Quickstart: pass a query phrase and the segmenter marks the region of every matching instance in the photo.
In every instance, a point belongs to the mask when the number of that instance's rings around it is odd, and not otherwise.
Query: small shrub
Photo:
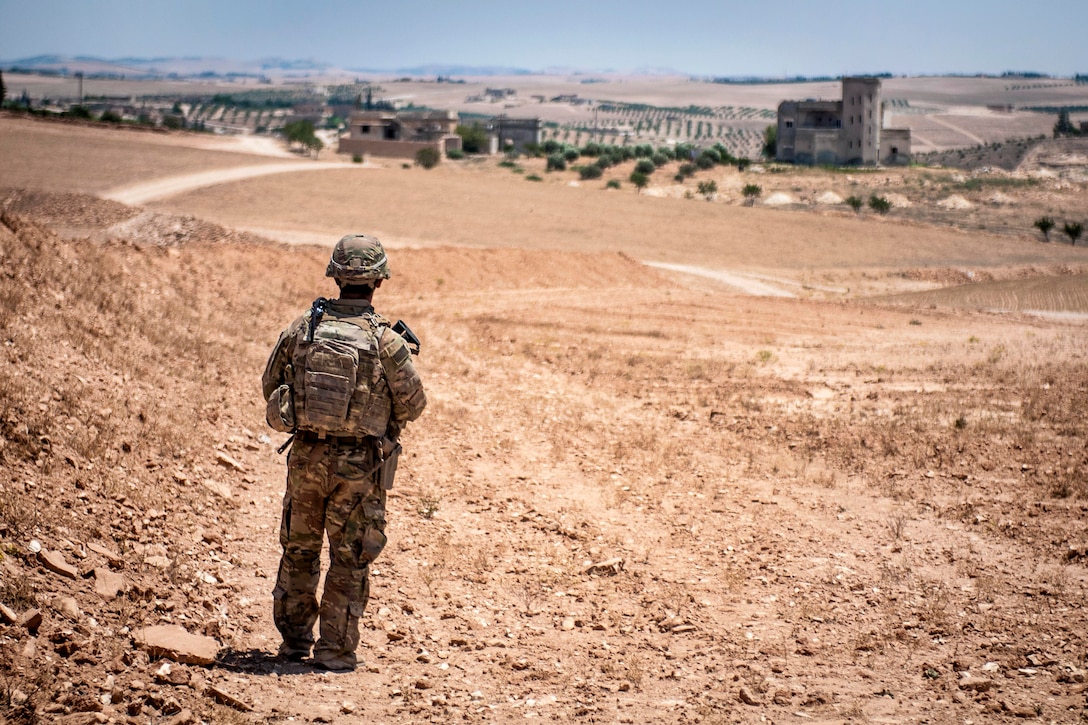
[[[532,174],[525,176],[526,180],[530,181],[534,181],[538,182],[543,181],[542,177],[536,174]]]
[[[600,178],[603,174],[601,167],[595,164],[581,166],[578,170],[581,180],[590,180]]]
[[[423,519],[432,519],[439,510],[441,499],[438,495],[428,493],[420,496],[418,504],[417,511]]]
[[[648,184],[649,177],[647,175],[637,171],[633,171],[628,180],[635,186],[638,193]]]
[[[358,164],[362,163],[363,161],[363,156],[360,154],[353,154],[352,157],[352,162]]]
[[[425,169],[431,169],[438,165],[441,155],[437,149],[431,148],[424,148],[417,151],[415,157],[416,163]]]
[[[647,175],[652,174],[657,168],[656,164],[651,160],[647,158],[641,158],[636,164],[634,170]]]
[[[547,171],[564,171],[567,167],[567,162],[564,156],[558,152],[547,157],[546,168]]]
[[[745,157],[736,159],[738,171],[745,171],[751,164],[751,160]]]
[[[500,167],[508,168],[512,168],[516,166],[514,161],[508,159],[504,159],[504,160],[498,163]]]
[[[761,186],[754,184],[747,184],[742,188],[742,193],[746,200],[747,205],[752,206],[755,202],[756,198],[760,196],[762,192]]]
[[[849,196],[844,201],[856,214],[859,213],[863,205],[863,201],[860,197],[856,196]]]
[[[1068,222],[1064,224],[1063,230],[1070,239],[1073,246],[1074,246],[1081,235],[1083,230],[1082,224],[1078,222],[1070,223]]]
[[[665,154],[659,153],[654,153],[651,159],[655,167],[660,167],[666,165],[670,160]]]
[[[588,142],[581,150],[581,155],[589,157],[598,157],[602,152],[602,148],[600,144],[595,142]]]
[[[465,151],[458,149],[452,149],[446,152],[447,158],[454,160],[459,160],[465,158]]]
[[[102,113],[99,120],[103,122],[117,124],[122,122],[122,118],[120,114],[112,110],[107,110]]]
[[[1050,216],[1044,216],[1034,221],[1033,226],[1038,229],[1043,233],[1045,241],[1049,242],[1049,233],[1055,225],[1055,221]]]
[[[608,189],[620,189],[621,185],[620,181],[616,179],[611,179],[607,182],[606,187]]]
[[[891,207],[891,202],[886,198],[881,196],[871,195],[868,203],[871,209],[881,215],[887,214]]]
[[[563,153],[563,158],[568,162],[572,162],[577,160],[581,155],[577,148],[567,148]]]
[[[718,187],[715,181],[711,180],[697,182],[697,187],[698,193],[703,196],[709,201],[718,192]]]

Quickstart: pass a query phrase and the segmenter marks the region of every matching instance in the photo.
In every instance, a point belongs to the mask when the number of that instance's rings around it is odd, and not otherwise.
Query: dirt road
[[[365,165],[340,162],[292,162],[279,164],[266,164],[205,171],[150,180],[111,189],[101,194],[102,198],[130,205],[140,205],[186,192],[218,185],[271,174],[318,172],[333,169],[364,169]]]

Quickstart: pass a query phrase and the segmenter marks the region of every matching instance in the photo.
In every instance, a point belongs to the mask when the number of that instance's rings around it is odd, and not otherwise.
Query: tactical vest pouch
[[[359,361],[357,349],[349,343],[336,340],[318,340],[308,346],[305,356],[302,385],[305,403],[305,420],[300,422],[301,426],[325,432],[339,430],[344,427],[352,394],[355,388]]]
[[[290,432],[295,430],[296,424],[291,387],[285,384],[278,387],[268,399],[266,410],[266,421],[273,430],[280,432]]]
[[[298,429],[324,435],[355,436],[377,436],[385,433],[391,414],[391,400],[379,355],[377,332],[366,319],[326,319],[316,326],[313,341],[307,339],[302,331],[297,341],[294,359],[295,380],[294,413]]]

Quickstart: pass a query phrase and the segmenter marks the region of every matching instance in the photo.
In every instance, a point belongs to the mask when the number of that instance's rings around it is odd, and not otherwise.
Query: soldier
[[[427,403],[423,388],[410,356],[410,346],[372,306],[372,294],[390,274],[386,254],[377,238],[362,234],[344,236],[334,248],[325,276],[334,278],[341,292],[337,300],[320,299],[281,334],[266,366],[262,381],[269,424],[278,431],[293,432],[280,533],[282,554],[274,592],[274,621],[283,638],[279,656],[299,662],[313,653],[312,665],[334,671],[352,671],[357,664],[358,623],[369,598],[368,566],[385,547],[385,503],[400,448],[397,440],[405,425],[419,417]],[[319,606],[316,598],[322,542],[328,534],[330,564]],[[320,619],[318,641],[314,643],[313,626]]]

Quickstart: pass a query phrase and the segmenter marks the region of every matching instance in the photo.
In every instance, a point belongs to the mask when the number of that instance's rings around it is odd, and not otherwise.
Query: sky
[[[1084,0],[866,0],[781,0],[774,2],[711,0],[506,0],[355,0],[0,0],[0,62],[40,55],[93,56],[106,59],[198,56],[243,61],[275,57],[292,60],[312,60],[351,70],[392,70],[432,64],[511,67],[532,70],[563,68],[602,72],[665,69],[703,76],[827,76],[887,72],[899,75],[1032,71],[1060,75],[1088,72],[1088,1]]]

